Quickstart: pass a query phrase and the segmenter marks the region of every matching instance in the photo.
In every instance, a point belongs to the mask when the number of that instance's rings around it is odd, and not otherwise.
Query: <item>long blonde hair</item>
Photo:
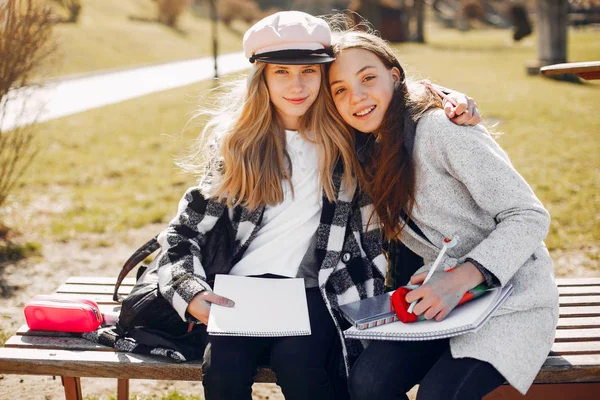
[[[251,209],[281,203],[284,199],[283,181],[291,182],[290,159],[286,149],[284,130],[271,103],[264,74],[266,63],[256,63],[247,79],[225,86],[226,93],[220,97],[219,106],[216,110],[201,110],[198,115],[208,114],[211,118],[205,126],[193,153],[178,163],[183,168],[194,173],[203,175],[200,186],[205,196],[217,198],[230,206],[242,206]],[[328,92],[324,66],[320,66],[322,75],[319,93],[314,103],[301,118],[299,132],[304,138],[317,144],[319,159],[319,177],[327,199],[335,202],[336,196],[333,174],[337,164],[341,162],[344,171],[342,180],[345,187],[352,187],[357,167],[353,134],[340,117]]]

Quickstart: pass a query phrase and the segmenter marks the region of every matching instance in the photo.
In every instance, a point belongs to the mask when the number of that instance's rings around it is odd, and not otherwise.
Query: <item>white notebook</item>
[[[513,289],[512,285],[508,285],[503,288],[490,289],[487,294],[456,307],[445,319],[439,322],[433,320],[405,323],[398,321],[363,330],[352,327],[343,332],[347,338],[360,339],[400,341],[418,341],[440,339],[477,331],[490,318],[493,313],[509,296]]]
[[[299,278],[279,279],[258,278],[228,275],[215,275],[214,293],[229,298],[235,302],[234,307],[230,308],[216,305],[212,305],[209,317],[207,332],[212,335],[277,337],[282,336],[299,336],[311,334],[304,280]]]

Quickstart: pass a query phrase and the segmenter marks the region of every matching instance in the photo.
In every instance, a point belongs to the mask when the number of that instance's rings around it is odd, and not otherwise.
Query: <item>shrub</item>
[[[170,27],[175,27],[179,18],[189,7],[191,3],[191,0],[153,0],[157,3],[158,9],[158,21]]]
[[[40,73],[55,48],[51,42],[53,19],[50,9],[33,0],[8,0],[0,3],[0,208],[36,154],[32,143],[36,127],[30,116],[31,111],[26,108],[31,90],[34,74]]]
[[[250,23],[258,19],[261,14],[259,6],[255,1],[249,0],[218,0],[218,13],[221,20],[225,25],[229,25],[234,20],[241,20]]]
[[[69,11],[69,19],[60,22],[77,23],[79,16],[81,12],[82,5],[81,4],[81,0],[54,0]]]

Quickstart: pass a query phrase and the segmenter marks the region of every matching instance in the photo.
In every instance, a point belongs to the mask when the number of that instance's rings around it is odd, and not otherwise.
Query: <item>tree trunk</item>
[[[538,14],[538,58],[540,66],[566,62],[567,58],[567,47],[566,43],[567,39],[568,0],[538,0],[537,4]]]
[[[371,24],[376,30],[381,31],[381,17],[380,0],[362,0],[360,7],[358,11],[360,15],[368,20]]]
[[[424,31],[425,9],[425,0],[415,0],[414,6],[414,10],[416,19],[416,30],[415,41],[419,43],[425,43]]]

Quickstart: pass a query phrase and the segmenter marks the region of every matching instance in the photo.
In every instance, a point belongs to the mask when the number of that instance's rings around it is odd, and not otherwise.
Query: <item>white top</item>
[[[315,234],[319,224],[322,207],[322,192],[318,172],[318,157],[316,145],[303,139],[297,131],[286,131],[287,148],[292,164],[292,182],[294,189],[294,197],[288,182],[283,182],[284,198],[283,202],[275,206],[266,206],[261,226],[255,238],[245,252],[243,257],[232,269],[230,274],[243,276],[269,274],[274,274],[289,277],[297,277],[299,266],[310,244],[311,239]]]

